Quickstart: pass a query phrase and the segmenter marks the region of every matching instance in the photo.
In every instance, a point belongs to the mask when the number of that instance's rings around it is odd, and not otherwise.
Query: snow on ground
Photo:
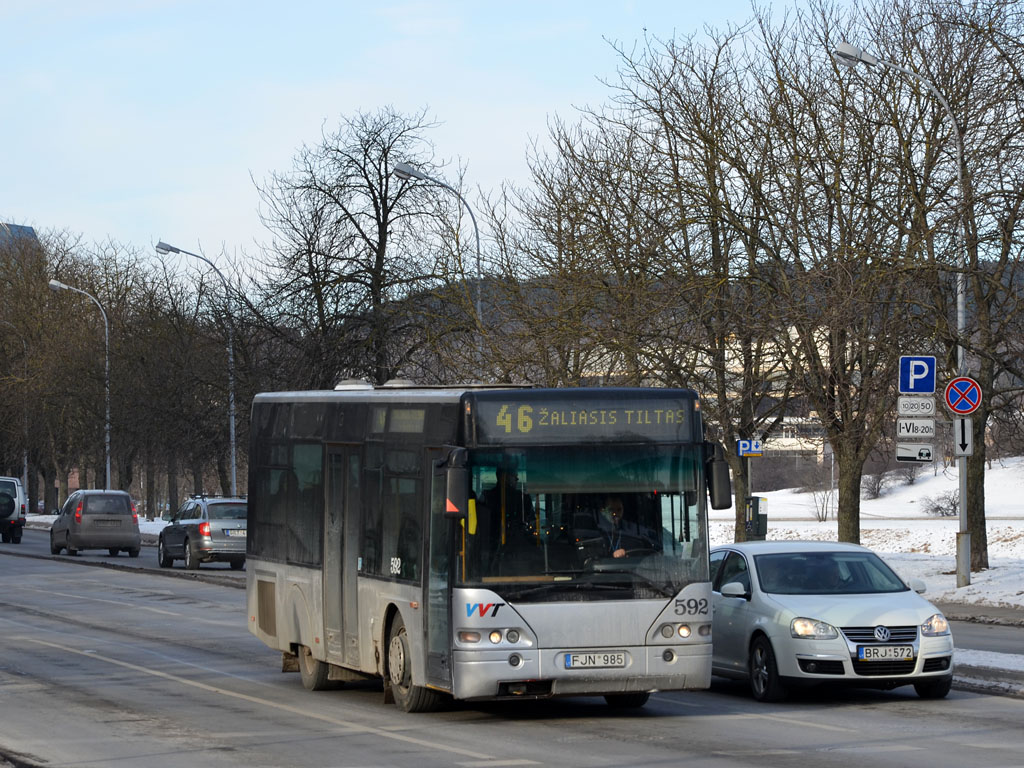
[[[905,579],[920,578],[928,587],[925,595],[929,600],[1024,608],[1024,456],[993,463],[986,471],[985,498],[989,562],[989,570],[971,573],[970,585],[957,589],[956,584],[956,535],[959,529],[959,517],[939,517],[927,513],[925,500],[959,489],[956,467],[934,471],[927,464],[912,485],[899,484],[894,479],[878,500],[861,500],[861,544],[875,550]],[[767,539],[837,540],[838,527],[833,514],[824,522],[817,521],[815,494],[790,490],[758,493],[755,486],[753,494],[767,499],[768,528]],[[733,541],[734,515],[732,509],[711,512],[711,545],[727,543]]]

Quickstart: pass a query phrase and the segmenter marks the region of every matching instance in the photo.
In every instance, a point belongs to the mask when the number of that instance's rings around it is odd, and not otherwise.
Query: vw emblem
[[[874,637],[881,642],[888,642],[891,637],[890,631],[887,627],[879,625],[874,628]]]

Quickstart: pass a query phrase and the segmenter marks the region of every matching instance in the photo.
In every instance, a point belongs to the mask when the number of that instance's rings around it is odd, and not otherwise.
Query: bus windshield
[[[698,496],[700,464],[697,446],[616,444],[599,446],[533,447],[516,450],[478,450],[470,452],[471,508],[469,518],[462,523],[462,545],[457,579],[460,585],[499,590],[504,597],[522,602],[609,600],[672,597],[688,584],[708,580],[706,525]]]

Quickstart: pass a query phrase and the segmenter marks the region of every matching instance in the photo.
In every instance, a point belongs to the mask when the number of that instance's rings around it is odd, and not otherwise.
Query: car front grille
[[[875,636],[874,632],[876,624],[871,626],[845,627],[840,628],[843,634],[851,643],[870,644],[876,644],[880,642]],[[914,642],[917,638],[918,627],[914,625],[908,626],[889,626],[890,638],[885,642],[905,644]]]
[[[862,676],[888,676],[907,675],[913,673],[916,664],[916,660],[871,661],[865,662],[854,659],[852,661],[855,674]]]

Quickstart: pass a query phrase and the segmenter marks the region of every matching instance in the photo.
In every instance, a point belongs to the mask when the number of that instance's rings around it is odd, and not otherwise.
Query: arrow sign
[[[953,436],[954,444],[954,456],[969,456],[973,455],[973,434],[972,419],[965,417],[963,418],[958,418],[953,421],[954,432]]]

